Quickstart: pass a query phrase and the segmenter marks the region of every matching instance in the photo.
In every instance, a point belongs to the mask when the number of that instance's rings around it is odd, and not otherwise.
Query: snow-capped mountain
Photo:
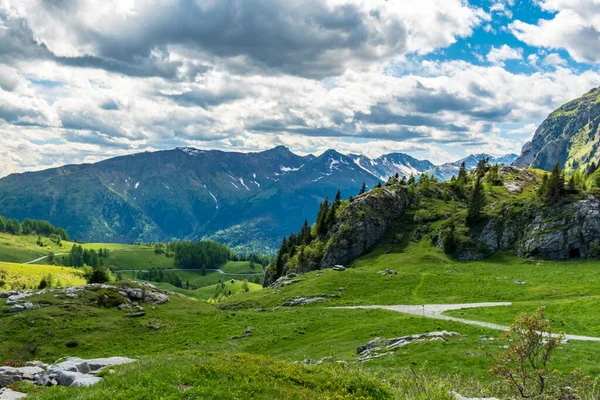
[[[443,164],[438,166],[427,172],[430,175],[435,176],[438,180],[443,181],[451,179],[453,176],[457,176],[461,165],[464,161],[467,171],[470,171],[476,168],[479,161],[484,158],[488,158],[491,165],[511,165],[519,156],[515,154],[509,154],[499,157],[494,157],[487,154],[475,154],[454,162]]]

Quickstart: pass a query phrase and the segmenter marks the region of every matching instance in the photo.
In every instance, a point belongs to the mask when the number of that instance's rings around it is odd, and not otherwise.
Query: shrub
[[[522,398],[539,398],[545,395],[551,398],[559,398],[562,385],[558,385],[557,372],[549,369],[549,362],[554,350],[564,341],[564,335],[552,335],[549,321],[545,319],[544,310],[541,306],[534,315],[525,313],[517,317],[507,332],[502,335],[502,339],[506,344],[507,350],[497,356],[492,356],[495,362],[489,371],[494,375],[516,395]]]

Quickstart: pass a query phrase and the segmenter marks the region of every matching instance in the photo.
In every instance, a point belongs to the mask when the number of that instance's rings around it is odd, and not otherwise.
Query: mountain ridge
[[[12,174],[0,179],[0,213],[16,219],[32,218],[43,219],[66,228],[73,237],[88,241],[151,241],[210,238],[222,241],[236,250],[271,253],[281,239],[305,219],[314,216],[321,200],[326,196],[332,198],[339,189],[344,197],[357,194],[363,183],[370,187],[396,173],[404,175],[424,173],[434,165],[430,161],[416,159],[404,153],[392,153],[373,159],[361,155],[343,154],[331,149],[319,155],[296,155],[283,145],[265,151],[248,153],[205,150],[187,147],[115,157],[95,163],[75,164],[34,172]]]

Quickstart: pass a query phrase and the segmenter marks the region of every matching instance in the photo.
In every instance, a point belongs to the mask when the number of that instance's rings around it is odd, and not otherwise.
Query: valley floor
[[[522,311],[534,311],[539,305],[545,306],[555,332],[566,331],[573,339],[558,348],[552,366],[565,373],[577,368],[592,377],[600,377],[600,367],[595,361],[600,353],[600,307],[600,261],[527,261],[502,253],[482,261],[458,262],[422,242],[403,247],[383,244],[342,271],[324,270],[297,276],[290,285],[275,289],[239,291],[215,305],[187,297],[171,296],[168,304],[144,307],[146,316],[130,319],[114,306],[100,306],[93,293],[79,300],[45,294],[30,299],[39,308],[16,314],[3,314],[0,326],[0,361],[36,359],[52,362],[63,356],[94,357],[123,356],[139,359],[139,363],[117,368],[94,388],[29,388],[31,398],[51,399],[155,398],[153,392],[166,399],[215,398],[347,398],[448,399],[451,388],[465,395],[483,396],[504,393],[490,374],[491,356],[503,350],[500,333]],[[391,338],[441,331],[458,333],[442,340],[419,340],[398,348],[388,355],[360,362],[356,349],[376,338]],[[134,260],[129,258],[124,269],[142,270],[163,260],[149,253],[133,268]],[[292,307],[282,305],[297,298],[320,297],[323,301]],[[430,383],[427,388],[416,390],[415,378]],[[230,265],[234,273],[241,273],[240,265]],[[6,309],[5,300],[0,300],[0,312]],[[214,272],[201,279],[221,276]]]

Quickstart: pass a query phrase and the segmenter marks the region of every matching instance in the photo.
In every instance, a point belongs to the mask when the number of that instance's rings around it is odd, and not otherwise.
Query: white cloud
[[[568,63],[567,61],[562,58],[561,57],[558,53],[550,53],[543,59],[542,64],[546,66],[558,66],[567,65]]]
[[[538,3],[542,9],[556,14],[551,19],[540,19],[535,25],[518,20],[509,25],[511,32],[520,40],[531,46],[553,49],[565,49],[577,62],[600,62],[600,3],[596,0],[539,0]]]
[[[271,2],[271,9],[259,8],[273,18],[271,35],[257,37],[251,25],[265,17],[240,0],[184,2],[173,0],[154,1],[151,8],[141,1],[108,1],[95,9],[90,1],[53,2],[76,7],[77,12],[44,12],[48,2],[0,0],[0,22],[7,28],[0,31],[0,67],[0,167],[3,174],[76,162],[87,162],[134,152],[186,146],[255,152],[283,144],[300,153],[317,153],[329,148],[375,156],[394,151],[412,153],[441,163],[479,152],[498,154],[518,151],[524,139],[516,135],[540,121],[556,107],[600,84],[600,74],[593,72],[576,73],[565,68],[545,69],[530,75],[509,72],[502,67],[505,60],[523,59],[523,50],[502,45],[486,54],[492,65],[478,66],[462,61],[422,61],[419,56],[449,46],[459,38],[471,35],[474,28],[490,20],[486,13],[459,0],[386,1],[346,0]],[[235,37],[191,40],[201,24],[181,25],[181,36],[157,35],[169,26],[163,14],[181,4],[194,4],[196,16],[227,4],[234,8],[238,32],[229,32]],[[56,54],[51,54],[27,40],[32,35]],[[313,17],[315,26],[304,26],[307,20],[293,16]],[[529,55],[528,62],[539,65],[538,55]],[[22,38],[10,46],[9,38]],[[517,127],[506,132],[503,124]],[[543,60],[554,61],[552,53]],[[8,29],[13,36],[2,36]]]
[[[487,60],[494,64],[500,65],[504,65],[504,61],[509,60],[521,60],[523,57],[523,51],[520,47],[515,49],[505,44],[497,48],[493,46],[487,56]]]

